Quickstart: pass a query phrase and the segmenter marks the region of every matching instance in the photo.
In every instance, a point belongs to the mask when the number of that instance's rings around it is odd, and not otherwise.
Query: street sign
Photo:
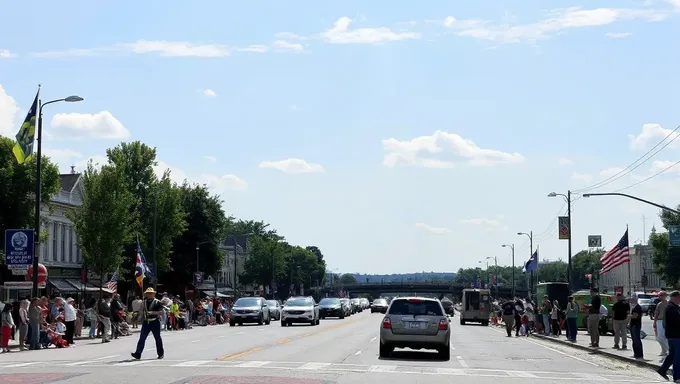
[[[602,239],[601,235],[589,235],[588,238],[588,247],[593,248],[597,248],[602,247]]]
[[[558,219],[558,237],[560,240],[565,239],[569,239],[570,237],[570,221],[568,216],[559,216]]]
[[[680,246],[680,225],[673,225],[669,226],[669,245],[672,246]]]
[[[19,266],[25,266],[32,265],[34,254],[34,231],[27,229],[8,229],[5,233],[5,264],[10,268],[19,268]]]

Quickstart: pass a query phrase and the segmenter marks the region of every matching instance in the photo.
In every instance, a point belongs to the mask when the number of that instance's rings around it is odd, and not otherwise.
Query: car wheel
[[[233,327],[234,326],[236,325],[235,321],[231,321],[230,320],[229,325]]]
[[[487,326],[489,325],[489,321],[487,319],[486,321],[482,321],[482,326]]]
[[[262,315],[261,315],[259,319],[258,320],[258,325],[263,325],[264,323],[264,319]]]
[[[284,322],[283,320],[280,322],[282,327],[285,327],[287,325],[286,322]]]
[[[460,325],[465,325],[466,323],[464,322],[466,321],[461,318],[460,321]]]
[[[439,357],[443,360],[445,361],[449,361],[451,356],[451,351],[450,346],[447,345],[446,347],[439,350],[438,353]]]
[[[266,321],[265,320],[265,325],[269,325],[271,322],[271,318],[269,315]]]
[[[382,358],[388,358],[390,355],[393,349],[390,347],[385,345],[381,342],[379,345],[379,357]]]
[[[341,313],[339,317],[339,319],[344,319],[345,318],[344,313]]]

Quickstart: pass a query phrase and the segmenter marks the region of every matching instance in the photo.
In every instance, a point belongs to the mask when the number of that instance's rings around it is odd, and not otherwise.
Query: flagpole
[[[631,268],[631,264],[630,257],[629,255],[628,270],[628,289],[629,287],[628,294],[629,296],[632,295],[632,289]],[[630,246],[629,239],[628,224],[626,227],[626,235],[628,246],[628,252],[630,256]]]
[[[41,227],[40,222],[41,204],[41,190],[42,178],[41,171],[42,143],[42,103],[40,100],[40,94],[41,86],[39,83],[36,98],[38,101],[38,115],[37,130],[35,138],[37,142],[36,176],[35,193],[35,219],[34,242],[33,273],[32,277],[33,293],[33,297],[39,297],[38,283],[40,248],[40,231]]]

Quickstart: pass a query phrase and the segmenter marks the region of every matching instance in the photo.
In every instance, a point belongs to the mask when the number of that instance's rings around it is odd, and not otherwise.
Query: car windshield
[[[254,298],[240,298],[234,303],[234,307],[249,307],[260,306],[260,299]]]
[[[277,306],[277,302],[274,300],[267,300],[266,302],[269,307],[275,307]]]
[[[413,300],[397,300],[393,301],[389,311],[389,315],[417,315],[438,316],[442,316],[441,306],[436,301],[412,299]]]
[[[313,305],[312,300],[310,299],[305,298],[303,299],[289,299],[286,304],[286,306],[309,306]]]
[[[324,298],[318,303],[321,305],[338,305],[340,304],[340,300],[336,298]]]
[[[387,303],[385,299],[377,299],[373,301],[373,304],[383,305],[387,304]]]

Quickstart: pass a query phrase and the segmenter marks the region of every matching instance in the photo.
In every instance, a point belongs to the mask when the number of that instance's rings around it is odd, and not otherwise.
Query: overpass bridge
[[[358,294],[367,294],[375,298],[388,294],[408,294],[412,295],[427,294],[446,294],[461,298],[463,289],[470,288],[470,286],[446,283],[416,282],[394,282],[392,283],[362,283],[339,285],[335,285],[335,289],[347,290],[352,297]],[[498,298],[508,298],[512,297],[512,288],[502,286],[498,288]],[[520,297],[526,297],[529,289],[516,287],[515,294]],[[494,286],[489,286],[492,296],[496,297],[496,290]]]

